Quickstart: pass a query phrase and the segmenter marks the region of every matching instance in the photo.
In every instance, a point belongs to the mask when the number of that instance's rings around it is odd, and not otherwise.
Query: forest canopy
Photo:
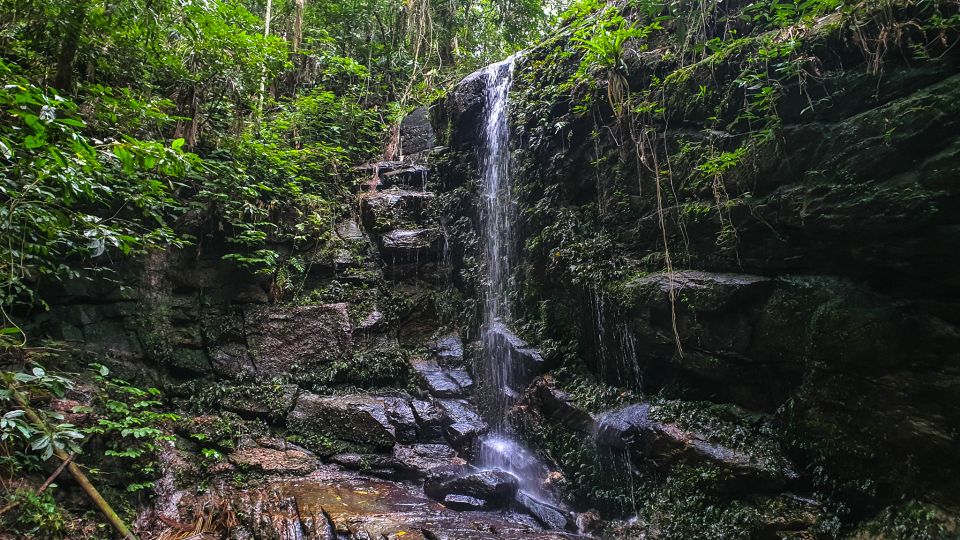
[[[446,84],[487,63],[513,53],[544,33],[559,4],[534,0],[359,0],[336,2],[306,0],[1,0],[0,13],[0,183],[3,259],[0,263],[5,311],[23,313],[43,306],[37,291],[45,281],[75,276],[80,268],[110,266],[114,257],[143,252],[152,246],[183,245],[198,241],[185,232],[221,231],[233,252],[225,256],[255,273],[277,273],[279,261],[267,240],[312,240],[329,233],[331,206],[345,190],[339,176],[346,168],[381,154],[400,118],[418,104],[429,103]],[[280,231],[277,216],[293,208],[297,214],[297,228]],[[15,327],[6,336],[16,342],[23,338]]]

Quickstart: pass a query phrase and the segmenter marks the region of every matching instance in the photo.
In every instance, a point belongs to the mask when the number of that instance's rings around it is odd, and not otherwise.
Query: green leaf
[[[40,147],[45,144],[45,139],[43,135],[28,135],[24,140],[24,146],[29,149],[35,149]]]

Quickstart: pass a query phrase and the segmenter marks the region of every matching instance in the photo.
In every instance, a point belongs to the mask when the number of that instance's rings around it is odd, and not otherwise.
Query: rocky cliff
[[[69,366],[101,361],[138,385],[159,385],[181,419],[168,428],[173,439],[163,452],[157,498],[140,510],[137,530],[185,532],[195,523],[235,523],[237,538],[574,538],[574,530],[604,538],[954,538],[958,535],[960,390],[960,193],[952,183],[960,174],[960,19],[955,1],[794,2],[719,1],[620,2],[571,13],[554,37],[517,57],[509,100],[516,255],[508,293],[514,320],[489,330],[524,373],[508,421],[532,451],[509,457],[528,461],[550,503],[523,494],[510,474],[471,468],[488,423],[480,394],[488,391],[477,367],[484,272],[478,198],[484,77],[472,74],[428,109],[418,109],[400,125],[402,161],[370,163],[344,176],[330,233],[308,244],[271,246],[289,262],[272,276],[254,275],[229,262],[218,231],[192,230],[194,246],[151,255],[106,280],[76,279],[47,294],[50,310],[31,319],[30,336],[52,340]],[[83,388],[67,397],[83,403]]]
[[[892,539],[904,522],[912,534],[948,534],[960,497],[957,469],[960,327],[957,188],[952,184],[960,172],[960,55],[955,6],[944,2],[879,2],[779,23],[759,16],[756,2],[684,3],[679,11],[634,2],[619,4],[569,22],[557,37],[519,56],[511,95],[512,160],[520,260],[512,296],[523,335],[540,346],[554,373],[538,383],[515,418],[567,473],[579,504],[638,510],[645,534],[691,539],[736,531],[753,537],[803,530],[809,535],[887,534]],[[438,165],[450,234],[455,283],[467,292],[480,290],[477,259],[476,150],[484,81],[470,76],[432,109],[436,131],[447,148]],[[626,28],[644,29],[627,37],[615,62],[606,67],[585,43]],[[602,437],[605,425],[618,435],[616,445]],[[745,483],[742,464],[753,467]],[[632,401],[646,409],[621,408]]]

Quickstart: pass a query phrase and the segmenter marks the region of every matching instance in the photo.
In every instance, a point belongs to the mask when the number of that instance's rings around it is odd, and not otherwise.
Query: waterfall
[[[503,429],[505,413],[512,404],[513,366],[509,355],[503,349],[503,344],[491,339],[490,329],[495,325],[510,323],[508,291],[514,241],[512,223],[514,203],[511,190],[508,109],[508,99],[514,63],[512,58],[489,66],[484,70],[485,84],[484,106],[485,120],[482,135],[482,155],[480,161],[482,187],[481,202],[482,239],[486,272],[483,320],[483,348],[482,369],[492,392],[487,395],[490,416],[496,429]]]
[[[481,232],[486,270],[480,372],[486,391],[483,397],[491,432],[480,441],[479,462],[480,467],[505,469],[518,478],[521,489],[530,495],[545,496],[540,484],[547,470],[535,456],[515,439],[506,420],[506,416],[518,397],[516,388],[518,368],[505,340],[497,338],[493,329],[505,327],[512,321],[508,290],[516,241],[512,226],[515,219],[515,202],[513,198],[510,171],[509,124],[508,98],[515,63],[512,58],[489,66],[481,74],[485,78],[484,117],[480,163],[481,183]]]

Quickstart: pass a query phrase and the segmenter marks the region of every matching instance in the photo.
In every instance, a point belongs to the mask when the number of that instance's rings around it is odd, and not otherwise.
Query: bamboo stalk
[[[123,521],[93,485],[83,471],[72,461],[72,457],[63,450],[54,447],[54,454],[66,463],[67,469],[95,505],[104,515],[123,540],[138,540]],[[24,395],[11,386],[12,396],[19,406],[23,408],[25,415],[30,421],[42,426],[47,425],[30,406]]]

